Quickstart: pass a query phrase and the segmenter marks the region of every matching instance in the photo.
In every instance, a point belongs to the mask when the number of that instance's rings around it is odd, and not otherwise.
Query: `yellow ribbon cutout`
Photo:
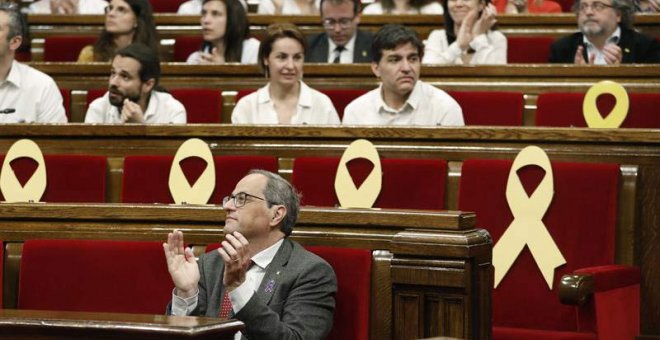
[[[169,179],[169,184],[170,192],[176,204],[207,204],[215,188],[215,167],[211,151],[208,145],[202,139],[192,138],[184,142],[179,148],[176,154],[171,167]],[[205,161],[207,165],[204,171],[192,186],[188,182],[181,168],[180,162],[189,157],[199,157]]]
[[[520,151],[510,170],[506,191],[506,198],[513,215],[514,219],[497,243],[493,249],[493,262],[495,269],[495,288],[497,287],[523,249],[527,245],[541,272],[549,288],[552,289],[555,268],[563,265],[566,261],[543,223],[542,219],[553,198],[553,174],[549,159],[541,148],[534,146],[529,146]],[[517,174],[518,169],[528,165],[537,165],[545,171],[544,177],[532,195],[528,197]]]
[[[10,148],[5,158],[0,175],[0,190],[1,190],[6,202],[39,202],[45,192],[47,181],[45,161],[42,153],[38,145],[30,139],[21,139],[14,143]],[[21,185],[14,172],[11,166],[12,160],[24,157],[32,159],[38,163],[38,167],[24,186]]]
[[[629,99],[626,91],[624,87],[618,83],[606,80],[597,83],[590,87],[585,96],[583,103],[583,114],[588,127],[593,128],[619,128],[627,116],[629,108]],[[598,96],[602,94],[609,94],[613,95],[616,101],[612,111],[604,118],[600,113],[596,104]]]
[[[342,156],[337,171],[335,179],[335,190],[341,207],[346,208],[372,208],[381,190],[382,182],[382,171],[378,152],[372,143],[364,139],[358,139],[351,143]],[[347,163],[352,160],[358,158],[364,158],[370,161],[375,165],[372,171],[358,190],[347,168]]]

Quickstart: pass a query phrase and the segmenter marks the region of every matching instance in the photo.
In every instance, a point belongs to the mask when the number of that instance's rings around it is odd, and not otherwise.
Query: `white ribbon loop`
[[[619,128],[626,118],[629,110],[629,97],[624,87],[618,83],[611,81],[605,80],[595,84],[589,89],[585,95],[583,103],[583,114],[588,127],[593,128]],[[602,94],[611,94],[616,100],[615,105],[609,114],[603,118],[597,106],[597,98]]]
[[[170,172],[169,183],[170,192],[176,204],[207,204],[215,188],[215,167],[211,151],[207,144],[202,139],[192,138],[186,141],[181,145],[176,154],[173,161]],[[203,172],[192,186],[188,182],[181,167],[180,162],[189,157],[198,157],[204,160],[207,165]]]
[[[519,153],[512,166],[509,175],[506,192],[507,201],[514,217],[513,221],[493,248],[493,262],[495,269],[495,287],[497,287],[523,249],[527,245],[541,272],[550,290],[551,289],[554,276],[554,269],[566,263],[564,258],[542,220],[553,198],[553,174],[549,159],[541,148],[534,146],[528,146]],[[545,171],[545,175],[540,183],[531,196],[528,197],[517,174],[518,170],[527,165],[537,165]]]
[[[3,163],[0,175],[0,190],[1,190],[6,202],[39,202],[45,191],[47,182],[46,167],[43,155],[38,145],[34,142],[28,139],[23,139],[14,143],[10,148]],[[24,186],[21,185],[14,172],[11,166],[11,161],[24,157],[32,159],[39,165],[36,170]]]
[[[360,139],[351,143],[342,156],[337,171],[335,181],[335,190],[341,207],[346,208],[371,208],[380,194],[382,183],[382,171],[378,152],[372,143],[364,139]],[[347,163],[352,160],[359,158],[364,158],[372,162],[374,167],[358,190],[347,168]]]

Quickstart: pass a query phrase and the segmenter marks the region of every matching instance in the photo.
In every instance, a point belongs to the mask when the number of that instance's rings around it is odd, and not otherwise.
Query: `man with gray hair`
[[[22,45],[24,28],[23,18],[15,4],[11,3],[1,3],[0,8],[0,123],[52,123],[67,122],[61,94],[53,79],[49,76],[27,65],[15,61],[16,50]]]
[[[660,63],[660,45],[657,40],[637,32],[632,27],[633,4],[628,0],[577,0],[572,8],[576,12],[579,32],[555,41],[551,47],[549,61],[553,63],[572,63],[580,65],[594,64],[599,65],[629,63]]]
[[[299,209],[299,197],[292,185],[278,175],[264,170],[253,170],[239,181],[231,195],[223,198],[223,207],[226,212],[224,231],[225,238],[220,249],[202,255],[197,262],[190,248],[184,248],[183,233],[176,230],[168,235],[167,241],[163,245],[169,271],[175,285],[171,304],[168,308],[168,314],[227,318],[232,317],[242,321],[246,327],[242,334],[236,334],[236,340],[243,336],[248,339],[325,339],[332,326],[337,284],[334,272],[328,263],[288,238],[296,221]]]

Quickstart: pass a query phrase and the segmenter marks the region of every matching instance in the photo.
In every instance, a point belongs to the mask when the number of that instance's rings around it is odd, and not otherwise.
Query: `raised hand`
[[[127,123],[145,123],[144,114],[141,107],[137,103],[133,102],[127,98],[126,98],[123,103],[121,114],[121,118],[122,122]]]
[[[617,65],[621,63],[622,57],[622,51],[620,47],[616,44],[612,43],[608,43],[604,46],[603,50],[604,58],[607,64],[613,65]]]
[[[245,237],[239,232],[234,232],[231,234],[226,235],[225,239],[222,243],[222,247],[217,250],[225,263],[225,267],[223,279],[223,283],[228,291],[230,292],[242,284],[245,280],[246,273],[251,261],[251,254],[249,248],[249,243]]]
[[[488,4],[482,11],[481,15],[478,19],[473,26],[472,34],[475,37],[479,35],[487,33],[495,24],[497,22],[496,13],[497,11],[494,5]]]
[[[200,274],[197,262],[190,248],[184,248],[183,232],[175,230],[168,234],[167,242],[162,244],[167,262],[168,270],[176,287],[176,294],[182,298],[186,298],[197,294],[197,286],[200,279]]]
[[[465,51],[469,48],[469,44],[473,38],[473,28],[477,18],[478,13],[476,9],[469,12],[464,18],[459,29],[457,36],[456,41],[461,49],[461,50]]]
[[[211,52],[212,53],[201,52],[200,56],[201,64],[220,64],[225,63],[225,59],[224,55],[220,54],[218,51],[217,47],[214,47]]]

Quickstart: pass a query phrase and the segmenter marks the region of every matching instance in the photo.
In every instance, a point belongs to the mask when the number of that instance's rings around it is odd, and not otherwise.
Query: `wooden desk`
[[[96,339],[100,338],[111,339],[214,339],[234,340],[234,334],[244,328],[243,323],[237,320],[226,320],[214,318],[190,317],[182,317],[159,315],[100,313],[23,310],[0,309],[0,336],[4,339]]]

